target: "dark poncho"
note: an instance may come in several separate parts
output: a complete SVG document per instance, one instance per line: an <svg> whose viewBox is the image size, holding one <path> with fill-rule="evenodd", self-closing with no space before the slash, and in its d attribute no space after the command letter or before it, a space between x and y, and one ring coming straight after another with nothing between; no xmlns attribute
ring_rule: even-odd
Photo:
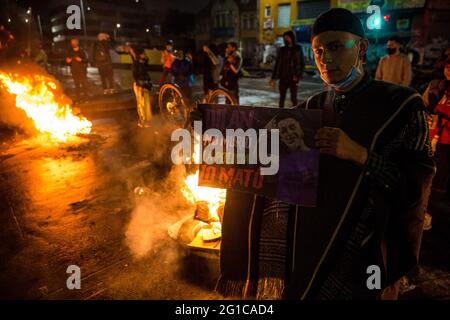
<svg viewBox="0 0 450 320"><path fill-rule="evenodd" d="M337 263L352 270L351 280L341 276L338 280L349 291L342 294L342 298L375 298L381 292L368 290L366 286L367 275L366 270L369 265L378 265L382 271L382 287L389 286L411 270L417 263L422 231L424 212L435 167L428 148L429 140L427 136L416 137L422 141L408 140L411 124L417 122L417 127L426 129L423 112L425 107L419 94L407 88L371 80L366 76L363 82L350 92L337 97L333 92L323 92L309 99L302 107L311 109L320 108L324 110L323 125L341 128L352 139L379 157L384 156L395 165L397 176L395 186L381 186L375 182L367 168L327 155L321 155L320 163L318 205L315 209L290 205L287 240L285 285L283 289L283 297L294 299L340 298L329 292L330 275L340 271L335 269ZM257 196L228 190L224 215L221 252L221 275L217 287L218 291L226 296L256 296L258 279L259 242L262 216L267 199ZM350 246L355 244L359 245L355 253L348 254ZM357 239L361 233L365 239Z"/></svg>

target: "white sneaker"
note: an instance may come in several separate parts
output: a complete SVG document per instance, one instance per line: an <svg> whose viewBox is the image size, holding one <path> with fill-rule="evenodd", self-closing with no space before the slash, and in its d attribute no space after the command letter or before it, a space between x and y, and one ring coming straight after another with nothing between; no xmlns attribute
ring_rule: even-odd
<svg viewBox="0 0 450 320"><path fill-rule="evenodd" d="M426 213L425 214L424 221L423 230L426 231L430 230L432 227L432 216L430 214Z"/></svg>

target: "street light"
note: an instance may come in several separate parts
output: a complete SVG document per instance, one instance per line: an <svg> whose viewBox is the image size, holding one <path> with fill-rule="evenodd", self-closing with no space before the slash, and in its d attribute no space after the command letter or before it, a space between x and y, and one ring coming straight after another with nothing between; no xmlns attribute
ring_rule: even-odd
<svg viewBox="0 0 450 320"><path fill-rule="evenodd" d="M146 31L147 33L150 32L149 28L147 28Z"/></svg>
<svg viewBox="0 0 450 320"><path fill-rule="evenodd" d="M26 17L25 22L28 23L29 21L28 17L27 19Z"/></svg>
<svg viewBox="0 0 450 320"><path fill-rule="evenodd" d="M87 11L91 11L91 8L89 7L87 7Z"/></svg>
<svg viewBox="0 0 450 320"><path fill-rule="evenodd" d="M8 17L8 23L12 22L11 21L10 17L9 19Z"/></svg>
<svg viewBox="0 0 450 320"><path fill-rule="evenodd" d="M117 39L119 35L119 29L121 28L121 24L119 22L118 24L117 22L116 27L114 30L114 38L115 38Z"/></svg>

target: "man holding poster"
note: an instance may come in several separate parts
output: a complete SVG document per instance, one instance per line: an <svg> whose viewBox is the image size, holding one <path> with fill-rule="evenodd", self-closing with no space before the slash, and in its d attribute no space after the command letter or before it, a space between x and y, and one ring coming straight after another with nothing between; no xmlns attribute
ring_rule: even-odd
<svg viewBox="0 0 450 320"><path fill-rule="evenodd" d="M282 201L276 196L264 196L228 189L223 221L221 252L221 275L216 289L224 295L243 298L254 297L261 299L396 299L398 291L397 282L417 264L425 209L435 168L432 156L425 113L425 107L420 95L408 88L372 80L363 67L369 43L359 19L346 9L331 9L318 17L312 28L312 46L317 67L329 89L310 98L302 104L301 109L322 111L322 128L316 131L313 144L297 142L295 137L301 137L308 126L299 126L290 118L276 119L273 124L285 132L281 135L287 148L308 153L307 148L320 150L317 200L314 206L303 205L301 201ZM292 162L283 163L283 155L280 150L280 167L277 180ZM372 269L379 269L378 281L370 282ZM308 174L298 175L308 181Z"/></svg>

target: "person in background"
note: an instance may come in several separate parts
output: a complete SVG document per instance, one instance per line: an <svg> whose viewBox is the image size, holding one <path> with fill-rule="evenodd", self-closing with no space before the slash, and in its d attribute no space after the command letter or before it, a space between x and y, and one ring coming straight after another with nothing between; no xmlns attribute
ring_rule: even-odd
<svg viewBox="0 0 450 320"><path fill-rule="evenodd" d="M98 33L97 40L94 44L93 49L93 62L95 66L97 66L101 78L103 89L103 94L110 94L114 93L114 83L113 66L112 61L109 50L110 50L110 36L105 33Z"/></svg>
<svg viewBox="0 0 450 320"><path fill-rule="evenodd" d="M184 51L180 49L177 52L176 57L172 64L172 68L171 72L173 73L174 79L174 83L179 86L184 96L188 99L188 104L192 99L192 90L190 81L190 77L193 72L193 65L191 61L184 55Z"/></svg>
<svg viewBox="0 0 450 320"><path fill-rule="evenodd" d="M231 42L227 44L226 55L226 60L222 72L222 76L221 83L225 88L233 93L239 104L239 79L242 75L242 59L241 55L238 51L237 42Z"/></svg>
<svg viewBox="0 0 450 320"><path fill-rule="evenodd" d="M205 95L207 95L210 91L215 90L219 87L220 77L221 70L223 66L223 58L218 54L217 47L214 43L210 45L205 45L202 47L203 51L206 55L204 66L203 81L203 86Z"/></svg>
<svg viewBox="0 0 450 320"><path fill-rule="evenodd" d="M86 67L88 62L86 52L79 46L79 39L74 38L69 41L71 46L67 53L66 61L70 66L71 71L75 86L77 100L81 100L81 91L83 91L85 98L89 97L87 86L87 69Z"/></svg>
<svg viewBox="0 0 450 320"><path fill-rule="evenodd" d="M43 47L42 43L39 43L37 52L34 58L34 62L38 64L43 68L47 71L48 57Z"/></svg>
<svg viewBox="0 0 450 320"><path fill-rule="evenodd" d="M401 52L401 43L398 37L393 36L389 39L387 43L387 50L386 48L387 55L382 58L379 62L376 73L376 80L378 80L404 86L410 86L412 79L412 67L408 57Z"/></svg>
<svg viewBox="0 0 450 320"><path fill-rule="evenodd" d="M279 108L284 108L286 94L289 87L290 90L291 99L293 107L298 104L297 93L299 80L301 79L305 65L303 53L301 47L295 44L295 34L291 31L286 31L283 35L285 45L279 50L271 79L269 83L271 87L275 87L275 81L279 79L279 90L280 94L279 103Z"/></svg>
<svg viewBox="0 0 450 320"><path fill-rule="evenodd" d="M163 71L162 75L160 79L160 87L165 84L168 76L170 76L172 65L173 62L175 58L173 52L173 41L169 39L166 43L165 49L162 53L161 60L161 62L163 66Z"/></svg>
<svg viewBox="0 0 450 320"><path fill-rule="evenodd" d="M152 118L151 103L151 94L152 84L149 72L148 58L145 54L144 49L140 48L134 49L130 47L126 47L125 49L131 56L133 64L132 67L132 72L134 81L133 85L133 89L136 97L138 117L139 117L138 126L143 127L149 127L149 122Z"/></svg>
<svg viewBox="0 0 450 320"><path fill-rule="evenodd" d="M435 159L437 167L437 171L433 181L430 203L425 221L424 230L430 230L433 223L431 223L435 202L439 202L445 197L448 186L450 174L450 56L449 54L444 67L444 79L437 79L432 81L425 92L423 97L428 109L431 114L430 119L430 137L432 140L432 145L435 152Z"/></svg>
<svg viewBox="0 0 450 320"><path fill-rule="evenodd" d="M190 63L191 67L191 71L189 75L189 84L192 89L196 83L196 79L194 65L195 64L194 60L194 56L192 52L193 51L187 50L185 54L185 59Z"/></svg>

